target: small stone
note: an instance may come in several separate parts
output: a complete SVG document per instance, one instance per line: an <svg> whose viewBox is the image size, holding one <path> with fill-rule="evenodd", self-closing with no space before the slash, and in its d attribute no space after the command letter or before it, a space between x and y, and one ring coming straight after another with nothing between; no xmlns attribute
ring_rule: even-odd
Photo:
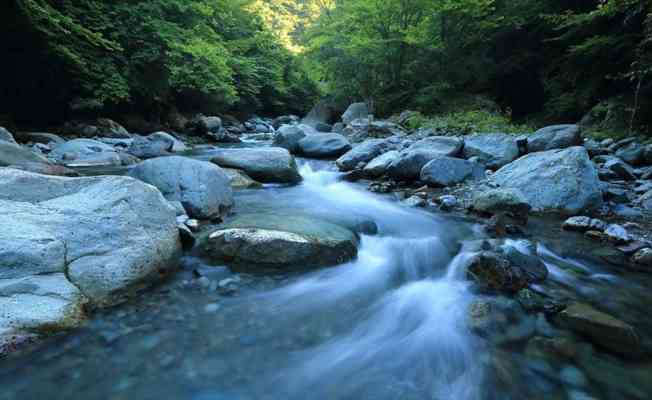
<svg viewBox="0 0 652 400"><path fill-rule="evenodd" d="M200 228L200 224L198 220L194 219L188 219L185 223L186 226L193 232L198 232Z"/></svg>
<svg viewBox="0 0 652 400"><path fill-rule="evenodd" d="M458 203L458 201L456 197L452 195L443 195L438 198L437 201L439 203L441 210L446 211L450 211L456 207L457 207Z"/></svg>
<svg viewBox="0 0 652 400"><path fill-rule="evenodd" d="M652 248L647 247L649 248L644 248L638 251L632 256L632 260L635 264L652 267Z"/></svg>
<svg viewBox="0 0 652 400"><path fill-rule="evenodd" d="M214 313L218 311L221 307L220 304L216 303L210 303L204 306L204 312L209 313Z"/></svg>
<svg viewBox="0 0 652 400"><path fill-rule="evenodd" d="M627 231L623 226L616 224L610 224L604 232L604 233L609 240L616 243L627 243L631 241L631 239Z"/></svg>
<svg viewBox="0 0 652 400"><path fill-rule="evenodd" d="M410 197L403 201L404 204L411 207L425 207L427 204L426 200L425 200L421 197L415 195Z"/></svg>
<svg viewBox="0 0 652 400"><path fill-rule="evenodd" d="M595 240L599 240L600 241L605 239L606 237L604 233L600 231L592 230L588 230L590 231L585 232L585 236L588 238Z"/></svg>

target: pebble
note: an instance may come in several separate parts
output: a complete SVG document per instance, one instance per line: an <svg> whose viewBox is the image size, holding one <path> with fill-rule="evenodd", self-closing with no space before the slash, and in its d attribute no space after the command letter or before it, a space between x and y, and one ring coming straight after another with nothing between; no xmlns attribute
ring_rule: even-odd
<svg viewBox="0 0 652 400"><path fill-rule="evenodd" d="M204 311L207 313L214 313L218 311L221 307L220 304L216 303L210 303L206 305L205 304Z"/></svg>

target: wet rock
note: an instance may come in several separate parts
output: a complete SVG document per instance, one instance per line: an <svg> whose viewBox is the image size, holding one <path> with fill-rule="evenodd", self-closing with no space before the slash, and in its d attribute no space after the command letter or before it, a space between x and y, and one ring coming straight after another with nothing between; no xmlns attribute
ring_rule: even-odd
<svg viewBox="0 0 652 400"><path fill-rule="evenodd" d="M403 201L403 205L404 204L411 207L424 207L427 205L427 201L421 197L417 196L411 196Z"/></svg>
<svg viewBox="0 0 652 400"><path fill-rule="evenodd" d="M296 125L284 125L279 128L274 137L274 141L273 142L274 146L281 147L286 149L290 152L294 154L299 151L299 141L308 135L305 128L308 126Z"/></svg>
<svg viewBox="0 0 652 400"><path fill-rule="evenodd" d="M627 243L631 241L631 239L627 231L623 226L616 224L611 224L605 229L604 234L608 240L617 243Z"/></svg>
<svg viewBox="0 0 652 400"><path fill-rule="evenodd" d="M202 219L208 219L225 214L234 205L229 176L219 167L210 163L179 156L171 156L148 160L138 165L129 172L130 176L157 187L168 200L181 202L190 217Z"/></svg>
<svg viewBox="0 0 652 400"><path fill-rule="evenodd" d="M440 209L444 211L450 211L454 209L458 206L459 203L456 197L452 195L443 195L445 196L440 196L437 200L438 204L440 205Z"/></svg>
<svg viewBox="0 0 652 400"><path fill-rule="evenodd" d="M453 157L459 154L463 145L463 141L454 137L435 136L420 140L401 152L397 158L391 162L387 168L387 172L393 179L404 181L411 181L419 178L421 171L426 164L434 159L442 156Z"/></svg>
<svg viewBox="0 0 652 400"><path fill-rule="evenodd" d="M8 166L11 168L20 170L39 174L55 176L78 177L79 173L75 171L60 165L47 164L41 163L29 162L21 164Z"/></svg>
<svg viewBox="0 0 652 400"><path fill-rule="evenodd" d="M631 166L619 159L612 158L604 164L604 168L608 169L614 173L619 177L623 179L631 181L636 180L636 176L635 175L634 170Z"/></svg>
<svg viewBox="0 0 652 400"><path fill-rule="evenodd" d="M559 374L562 382L567 385L576 388L584 388L587 384L587 379L583 372L577 368L569 365L562 368Z"/></svg>
<svg viewBox="0 0 652 400"><path fill-rule="evenodd" d="M528 150L530 153L535 152L539 152L557 149L561 149L581 145L582 141L580 127L577 125L556 125L543 128L528 137Z"/></svg>
<svg viewBox="0 0 652 400"><path fill-rule="evenodd" d="M554 150L529 154L507 165L496 172L493 176L493 180L503 188L519 189L533 210L538 212L555 211L573 215L580 212L599 208L602 204L602 195L597 172L586 151L583 147L572 147L562 150Z"/></svg>
<svg viewBox="0 0 652 400"><path fill-rule="evenodd" d="M287 115L283 116L280 116L276 118L272 121L272 126L276 129L278 130L281 126L286 125L295 125L299 123L300 119L298 116L294 115Z"/></svg>
<svg viewBox="0 0 652 400"><path fill-rule="evenodd" d="M631 259L633 263L643 266L648 267L652 267L652 248L644 248L639 250L633 255Z"/></svg>
<svg viewBox="0 0 652 400"><path fill-rule="evenodd" d="M185 223L180 223L182 224L178 224L179 233L182 246L184 250L189 250L194 247L196 243L196 239L192 231L187 227Z"/></svg>
<svg viewBox="0 0 652 400"><path fill-rule="evenodd" d="M537 293L529 289L520 289L516 295L516 299L526 312L538 312L543 311L545 306L545 302L544 298Z"/></svg>
<svg viewBox="0 0 652 400"><path fill-rule="evenodd" d="M286 149L271 147L273 148L241 149L223 149L210 161L222 167L231 168L243 170L248 175L259 182L270 183L299 183L302 179L298 171L295 160Z"/></svg>
<svg viewBox="0 0 652 400"><path fill-rule="evenodd" d="M341 118L343 123L347 125L356 119L361 118L368 118L369 114L368 108L366 104L362 102L358 103L354 103L350 105L344 113Z"/></svg>
<svg viewBox="0 0 652 400"><path fill-rule="evenodd" d="M526 349L526 354L530 356L543 357L548 357L551 355L555 355L560 357L563 359L571 360L575 358L578 352L577 348L577 344L571 337L558 337L550 338L539 336L535 336L529 340Z"/></svg>
<svg viewBox="0 0 652 400"><path fill-rule="evenodd" d="M519 157L519 149L515 137L511 135L496 133L498 134L485 134L469 136L465 137L463 150L465 158L478 157L481 163L486 165L489 169L497 169L511 162Z"/></svg>
<svg viewBox="0 0 652 400"><path fill-rule="evenodd" d="M8 142L9 143L14 144L18 144L17 143L13 135L6 129L2 127L0 127L0 141Z"/></svg>
<svg viewBox="0 0 652 400"><path fill-rule="evenodd" d="M127 150L128 153L138 158L145 159L159 157L186 150L185 144L171 135L165 132L156 132L146 136L135 136L131 144Z"/></svg>
<svg viewBox="0 0 652 400"><path fill-rule="evenodd" d="M352 149L351 145L347 139L342 135L334 133L317 133L305 137L298 142L298 153L306 157L315 158L333 158L338 157Z"/></svg>
<svg viewBox="0 0 652 400"><path fill-rule="evenodd" d="M373 159L363 168L363 172L365 176L372 178L376 178L381 176L385 174L389 165L396 160L399 156L399 152L394 150L385 153Z"/></svg>
<svg viewBox="0 0 652 400"><path fill-rule="evenodd" d="M56 146L48 156L52 160L59 164L70 166L102 165L117 166L123 165L121 157L116 151L114 147L96 140L88 139L75 139Z"/></svg>
<svg viewBox="0 0 652 400"><path fill-rule="evenodd" d="M222 168L222 169L229 179L233 189L244 189L261 187L263 185L261 183L254 180L241 170L229 168Z"/></svg>
<svg viewBox="0 0 652 400"><path fill-rule="evenodd" d="M548 275L548 270L545 264L539 257L523 253L512 246L504 246L502 250L502 254L510 263L514 267L520 268L526 276L528 283L539 283L544 281Z"/></svg>
<svg viewBox="0 0 652 400"><path fill-rule="evenodd" d="M50 164L50 162L44 157L24 147L5 141L0 141L0 167L4 167L12 165L19 165L36 163L41 164Z"/></svg>
<svg viewBox="0 0 652 400"><path fill-rule="evenodd" d="M388 142L382 139L369 139L354 147L354 148L343 155L336 161L336 164L341 171L350 171L359 167L360 164L365 165L386 151L390 146Z"/></svg>
<svg viewBox="0 0 652 400"><path fill-rule="evenodd" d="M635 354L640 351L640 337L632 326L610 315L597 310L586 304L576 302L568 305L566 309L561 312L554 317L554 322L577 333L588 337L597 344L611 351L621 354Z"/></svg>
<svg viewBox="0 0 652 400"><path fill-rule="evenodd" d="M528 286L528 282L526 276L520 268L512 266L508 260L502 255L494 252L485 251L471 257L465 264L465 268L467 279L472 280L480 288L484 290L511 292L515 292Z"/></svg>
<svg viewBox="0 0 652 400"><path fill-rule="evenodd" d="M319 122L315 124L315 129L317 132L328 133L332 132L332 125L326 123L320 122Z"/></svg>
<svg viewBox="0 0 652 400"><path fill-rule="evenodd" d="M463 159L441 156L435 158L427 163L422 169L420 175L420 180L430 185L437 187L445 187L461 183L467 180L472 179L479 180L484 178L484 168L477 164Z"/></svg>
<svg viewBox="0 0 652 400"><path fill-rule="evenodd" d="M485 333L490 330L493 322L492 317L492 312L491 303L481 300L472 301L468 311L468 316L469 326L473 332Z"/></svg>
<svg viewBox="0 0 652 400"><path fill-rule="evenodd" d="M76 326L82 314L81 308L86 301L97 305L112 304L120 300L122 292L150 281L160 279L161 274L175 266L180 250L179 235L173 209L155 188L128 177L63 178L36 174L10 169L0 170L0 184L4 189L0 194L0 325L32 330L47 329L55 330Z"/></svg>
<svg viewBox="0 0 652 400"><path fill-rule="evenodd" d="M642 195L637 199L637 203L640 204L641 207L646 210L652 210L652 190L649 191Z"/></svg>
<svg viewBox="0 0 652 400"><path fill-rule="evenodd" d="M592 218L585 216L576 216L568 219L563 223L562 227L566 230L584 232L591 230L598 231L603 231L607 228L607 224L601 220Z"/></svg>
<svg viewBox="0 0 652 400"><path fill-rule="evenodd" d="M357 237L353 232L340 226L308 217L258 218L254 216L250 218L237 218L204 239L201 245L202 254L216 261L227 262L250 268L285 268L327 266L341 264L354 258L357 253Z"/></svg>
<svg viewBox="0 0 652 400"><path fill-rule="evenodd" d="M523 194L518 189L491 189L479 193L475 195L472 202L472 206L475 211L488 214L505 213L509 213L519 217L526 218L531 208Z"/></svg>

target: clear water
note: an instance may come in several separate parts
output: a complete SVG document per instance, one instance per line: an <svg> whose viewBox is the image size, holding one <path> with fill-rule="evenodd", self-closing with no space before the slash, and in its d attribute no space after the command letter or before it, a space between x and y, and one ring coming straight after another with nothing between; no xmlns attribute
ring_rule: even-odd
<svg viewBox="0 0 652 400"><path fill-rule="evenodd" d="M344 220L373 220L380 230L376 236L362 235L358 259L349 263L316 271L256 274L238 273L192 256L183 258L183 269L175 277L126 304L94 315L84 328L54 337L24 352L0 361L0 399L181 399L204 400L251 399L462 399L652 399L652 371L648 356L636 361L617 359L569 333L557 330L540 315L525 314L513 298L484 296L473 292L459 268L469 246L484 235L469 221L400 206L389 198L369 193L353 184L340 182L330 162L302 162L303 184L294 187L274 186L237 192L235 214L315 215L338 223ZM627 273L593 260L591 244L577 235L559 232L559 221L532 221L539 243L537 252L547 263L552 275L540 290L565 298L580 299L635 325L643 334L646 344L652 331L650 279L646 275ZM489 336L476 334L469 326L469 307L482 298L503 318ZM533 338L562 337L572 342L567 356L532 354ZM191 272L194 268L212 281L201 287Z"/></svg>

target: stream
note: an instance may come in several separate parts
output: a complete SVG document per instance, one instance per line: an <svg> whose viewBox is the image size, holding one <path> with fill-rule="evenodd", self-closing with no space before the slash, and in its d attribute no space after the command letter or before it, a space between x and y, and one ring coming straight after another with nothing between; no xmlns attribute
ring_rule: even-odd
<svg viewBox="0 0 652 400"><path fill-rule="evenodd" d="M343 220L374 221L379 233L361 236L358 258L348 264L312 271L250 273L210 264L190 253L183 256L181 271L167 281L120 306L96 313L84 327L65 335L56 335L21 353L0 361L0 399L178 399L201 400L287 399L403 399L639 399L652 399L652 364L647 360L628 361L608 354L569 332L557 330L542 314L526 314L513 298L476 294L458 266L477 242L486 238L481 228L468 219L403 206L391 197L369 193L361 185L341 182L331 162L300 160L303 183L293 187L274 185L235 192L235 214L311 215L336 223ZM644 343L649 344L652 322L646 304L652 304L649 275L622 272L591 257L591 244L574 233L561 233L558 221L534 220L530 231L537 232L535 251L545 260L551 275L539 289L588 302L634 325L642 333ZM500 316L490 335L481 335L470 328L469 309L479 301L486 301ZM536 344L558 337L565 339L555 354L541 355ZM193 276L193 269L208 279L200 283ZM207 152L194 156L206 159Z"/></svg>

